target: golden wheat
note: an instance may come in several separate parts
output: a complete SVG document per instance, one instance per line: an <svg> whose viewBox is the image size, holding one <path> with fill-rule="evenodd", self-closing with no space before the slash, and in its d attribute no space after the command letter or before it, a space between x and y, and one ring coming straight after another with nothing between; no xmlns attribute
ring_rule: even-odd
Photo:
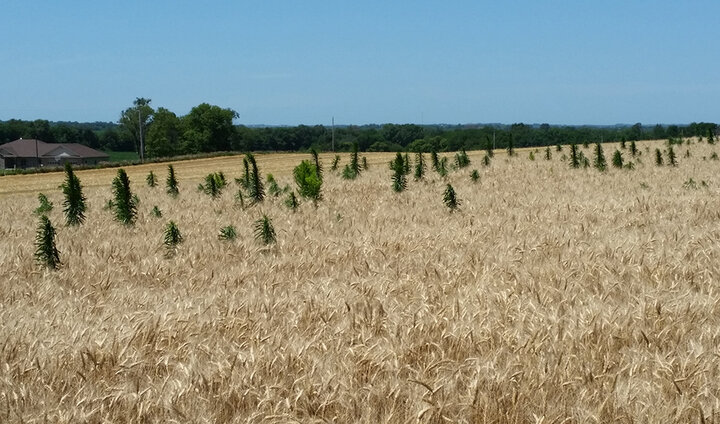
<svg viewBox="0 0 720 424"><path fill-rule="evenodd" d="M655 167L651 153L659 142L638 143L643 154L636 170L572 170L553 149L553 160L528 160L527 150L510 159L499 152L488 169L479 165L483 152L471 152L472 166L448 176L462 202L459 213L450 214L441 201L446 182L430 170L426 181L410 181L406 193L393 193L387 164L392 154L367 154L371 167L356 180L347 182L328 170L332 155L325 155L324 200L316 207L305 201L295 214L284 206L282 196L242 210L234 204L235 182L216 201L195 189L206 173L223 170L230 180L241 175L241 156L176 163L181 195L175 200L164 193L165 164L126 168L141 202L136 226L122 226L102 207L111 196L112 170L78 171L90 206L85 226L63 227L59 174L0 177L0 422L458 422L559 423L612 422L717 422L720 405L720 246L718 161L707 160L714 148L702 142L679 150L679 167ZM43 269L33 261L36 196L42 190L56 204L49 216L57 228L62 267L56 272ZM307 154L258 155L261 173L273 173L280 184L292 184L291 169ZM264 214L273 219L279 243L267 249L253 239L252 223ZM164 255L162 228L170 219L177 223L185 239L173 257ZM232 224L238 229L237 241L218 241L219 228ZM152 190L143 180L151 168L162 183ZM480 170L481 180L472 184L469 175L473 167ZM149 213L155 204L164 212L160 220Z"/></svg>

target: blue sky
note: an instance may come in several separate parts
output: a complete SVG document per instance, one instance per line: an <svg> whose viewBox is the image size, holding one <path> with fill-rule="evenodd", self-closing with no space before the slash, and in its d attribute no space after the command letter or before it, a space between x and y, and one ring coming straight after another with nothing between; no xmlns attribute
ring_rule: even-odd
<svg viewBox="0 0 720 424"><path fill-rule="evenodd" d="M5 23L0 48L0 121L13 118L79 121L115 121L137 96L151 98L153 107L164 107L182 115L203 101L236 110L242 124L329 124L332 116L341 124L387 123L470 123L475 122L581 124L719 122L720 114L720 1L413 1L156 1L60 1L4 0L1 8Z"/></svg>

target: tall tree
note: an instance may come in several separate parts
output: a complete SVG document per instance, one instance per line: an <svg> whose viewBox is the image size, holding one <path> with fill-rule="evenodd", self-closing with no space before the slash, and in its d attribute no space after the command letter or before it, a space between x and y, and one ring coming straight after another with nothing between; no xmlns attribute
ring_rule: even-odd
<svg viewBox="0 0 720 424"><path fill-rule="evenodd" d="M145 146L147 157L168 157L176 155L180 147L180 139L182 131L181 122L179 118L172 112L167 109L161 107L154 113L153 123L147 132Z"/></svg>
<svg viewBox="0 0 720 424"><path fill-rule="evenodd" d="M218 151L230 151L235 133L235 128L233 124L233 119L237 118L238 114L232 109L223 109L217 106L203 103L191 109L190 113L182 118L184 129L183 137L184 153L194 153Z"/></svg>
<svg viewBox="0 0 720 424"><path fill-rule="evenodd" d="M144 146L144 138L153 119L154 111L150 105L151 99L141 98L136 98L132 107L125 109L121 114L119 124L127 134L129 134L135 143L136 150L143 161L145 157Z"/></svg>

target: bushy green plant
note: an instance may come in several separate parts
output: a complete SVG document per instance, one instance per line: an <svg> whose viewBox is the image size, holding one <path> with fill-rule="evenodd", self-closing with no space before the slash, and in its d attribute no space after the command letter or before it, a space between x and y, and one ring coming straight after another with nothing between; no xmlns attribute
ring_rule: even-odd
<svg viewBox="0 0 720 424"><path fill-rule="evenodd" d="M511 157L515 155L514 146L514 140L512 132L511 134L509 134L509 135L507 147L507 153L509 157Z"/></svg>
<svg viewBox="0 0 720 424"><path fill-rule="evenodd" d="M366 156L363 156L362 159L362 168L364 171L369 169L368 161Z"/></svg>
<svg viewBox="0 0 720 424"><path fill-rule="evenodd" d="M115 219L127 225L131 225L135 222L137 211L137 206L132 194L130 187L130 181L124 169L119 169L112 183L113 197L113 208Z"/></svg>
<svg viewBox="0 0 720 424"><path fill-rule="evenodd" d="M396 192L401 192L405 190L407 186L407 183L405 171L405 161L402 154L398 152L396 155L396 159L393 162L392 189Z"/></svg>
<svg viewBox="0 0 720 424"><path fill-rule="evenodd" d="M49 219L45 214L40 217L40 222L37 231L35 243L35 257L38 262L52 269L56 269L60 265L59 254L55 240L56 232Z"/></svg>
<svg viewBox="0 0 720 424"><path fill-rule="evenodd" d="M342 175L344 179L353 179L357 178L360 174L361 170L358 157L358 145L355 141L352 146L352 149L350 157L350 162L345 168Z"/></svg>
<svg viewBox="0 0 720 424"><path fill-rule="evenodd" d="M556 146L556 151L558 152L562 152L563 149L561 144L559 143L557 143Z"/></svg>
<svg viewBox="0 0 720 424"><path fill-rule="evenodd" d="M220 232L218 236L219 239L225 241L234 241L237 236L236 228L232 225L228 225L220 229Z"/></svg>
<svg viewBox="0 0 720 424"><path fill-rule="evenodd" d="M439 162L437 169L438 174L442 177L443 177L447 176L448 172L447 161L448 161L447 157L442 157Z"/></svg>
<svg viewBox="0 0 720 424"><path fill-rule="evenodd" d="M151 213L154 217L158 218L162 217L162 213L160 209L159 209L157 205L155 205L151 211Z"/></svg>
<svg viewBox="0 0 720 424"><path fill-rule="evenodd" d="M570 166L573 168L579 168L581 164L579 153L578 149L576 144L572 143L570 146Z"/></svg>
<svg viewBox="0 0 720 424"><path fill-rule="evenodd" d="M676 155L674 151L672 146L669 146L668 151L668 162L670 166L677 166L677 162Z"/></svg>
<svg viewBox="0 0 720 424"><path fill-rule="evenodd" d="M437 151L433 150L432 152L431 150L431 160L432 168L437 172L439 169L440 162Z"/></svg>
<svg viewBox="0 0 720 424"><path fill-rule="evenodd" d="M168 175L166 181L166 190L167 194L173 197L177 197L179 195L178 182L175 173L173 165L169 163L168 168Z"/></svg>
<svg viewBox="0 0 720 424"><path fill-rule="evenodd" d="M655 155L655 162L657 166L659 166L663 165L663 160L662 151L661 153L660 149L656 148Z"/></svg>
<svg viewBox="0 0 720 424"><path fill-rule="evenodd" d="M148 186L153 188L156 187L157 183L157 180L155 175L153 171L151 170L146 177L146 182Z"/></svg>
<svg viewBox="0 0 720 424"><path fill-rule="evenodd" d="M470 177L472 181L472 182L476 182L481 178L477 169L475 169L471 172Z"/></svg>
<svg viewBox="0 0 720 424"><path fill-rule="evenodd" d="M255 157L250 152L246 156L248 162L250 166L248 193L249 197L252 199L252 203L258 203L263 201L265 196L264 186L261 179Z"/></svg>
<svg viewBox="0 0 720 424"><path fill-rule="evenodd" d="M274 228L270 219L264 214L263 217L255 222L254 229L254 234L256 239L266 245L268 245L276 242L276 234Z"/></svg>
<svg viewBox="0 0 720 424"><path fill-rule="evenodd" d="M551 160L552 158L552 153L550 147L546 147L545 152L545 160Z"/></svg>
<svg viewBox="0 0 720 424"><path fill-rule="evenodd" d="M316 166L305 160L303 160L299 165L294 168L293 174L300 196L312 200L316 203L322 199L322 194L321 190L323 181L319 178Z"/></svg>
<svg viewBox="0 0 720 424"><path fill-rule="evenodd" d="M490 166L491 160L490 161L490 156L487 154L485 154L482 160L483 166L487 167Z"/></svg>
<svg viewBox="0 0 720 424"><path fill-rule="evenodd" d="M530 161L534 161L535 159L534 151L533 153L532 150L529 154L528 158Z"/></svg>
<svg viewBox="0 0 720 424"><path fill-rule="evenodd" d="M299 203L297 198L295 194L296 193L292 191L290 192L289 192L287 197L285 200L285 204L288 208L294 212L296 211L299 206Z"/></svg>
<svg viewBox="0 0 720 424"><path fill-rule="evenodd" d="M449 208L451 212L455 211L459 207L460 203L457 197L454 189L451 184L447 184L446 188L443 195L443 201L445 205Z"/></svg>
<svg viewBox="0 0 720 424"><path fill-rule="evenodd" d="M463 147L460 152L456 154L455 159L455 165L459 168L463 168L469 166L471 161L464 148Z"/></svg>
<svg viewBox="0 0 720 424"><path fill-rule="evenodd" d="M340 156L339 155L335 155L331 166L331 170L333 171L337 170L339 164L340 158Z"/></svg>
<svg viewBox="0 0 720 424"><path fill-rule="evenodd" d="M266 181L268 185L268 193L273 196L276 197L282 192L282 190L277 183L277 182L272 174L268 174L266 177Z"/></svg>
<svg viewBox="0 0 720 424"><path fill-rule="evenodd" d="M177 226L174 221L169 221L165 228L164 233L163 244L169 251L173 251L184 240L182 234Z"/></svg>
<svg viewBox="0 0 720 424"><path fill-rule="evenodd" d="M411 165L408 152L407 154L406 152L403 157L403 172L405 175L409 175L411 170Z"/></svg>
<svg viewBox="0 0 720 424"><path fill-rule="evenodd" d="M42 215L52 211L54 206L52 202L48 199L46 195L42 193L38 193L38 198L39 206L33 211L37 215Z"/></svg>
<svg viewBox="0 0 720 424"><path fill-rule="evenodd" d="M630 150L631 154L633 157L637 156L638 152L637 146L635 141L633 140L631 140L630 146Z"/></svg>
<svg viewBox="0 0 720 424"><path fill-rule="evenodd" d="M313 162L317 176L318 179L322 181L323 179L323 171L322 164L320 161L318 152L313 148L312 147L310 151L313 161Z"/></svg>
<svg viewBox="0 0 720 424"><path fill-rule="evenodd" d="M619 150L615 150L615 151L612 158L612 165L617 168L622 168L623 166L623 159L622 154Z"/></svg>
<svg viewBox="0 0 720 424"><path fill-rule="evenodd" d="M206 194L215 199L219 197L222 193L223 189L227 184L224 174L221 172L217 172L208 174L204 179L204 184L200 184L198 188Z"/></svg>
<svg viewBox="0 0 720 424"><path fill-rule="evenodd" d="M607 168L607 162L603 150L601 143L596 143L594 166L597 169L604 172Z"/></svg>
<svg viewBox="0 0 720 424"><path fill-rule="evenodd" d="M74 173L70 163L65 163L65 171L66 177L65 181L61 186L65 198L63 204L63 210L65 214L67 225L74 226L82 224L85 219L86 203L86 199L82 191L82 186L79 179Z"/></svg>
<svg viewBox="0 0 720 424"><path fill-rule="evenodd" d="M416 155L416 160L414 174L414 179L419 180L423 179L426 170L426 166L424 156L422 152L418 152Z"/></svg>

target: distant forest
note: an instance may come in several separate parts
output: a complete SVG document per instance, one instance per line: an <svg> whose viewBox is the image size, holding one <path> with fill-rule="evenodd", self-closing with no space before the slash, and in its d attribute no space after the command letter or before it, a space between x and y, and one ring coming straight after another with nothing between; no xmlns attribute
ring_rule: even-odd
<svg viewBox="0 0 720 424"><path fill-rule="evenodd" d="M221 151L302 151L312 147L321 151L333 150L332 128L328 126L251 127L232 124L237 115L233 110L204 104L195 107L187 116L179 117L162 107L156 111L149 107L149 99L144 102L137 102L123 113L120 123L100 122L89 123L9 120L0 122L0 144L22 138L36 138L48 142L80 143L98 149L116 151L138 151L140 143L138 119L143 121L142 131L146 157L169 157L177 155ZM674 138L684 136L707 136L718 132L718 125L713 123L693 123L686 125L659 125L576 126L530 125L519 123L510 125L492 124L438 125L393 124L353 126L335 126L335 151L348 151L355 142L362 151L441 151L476 150L491 147L506 148L510 142L515 147L543 146L559 144L607 142L612 141ZM138 108L143 108L144 113L137 113Z"/></svg>

